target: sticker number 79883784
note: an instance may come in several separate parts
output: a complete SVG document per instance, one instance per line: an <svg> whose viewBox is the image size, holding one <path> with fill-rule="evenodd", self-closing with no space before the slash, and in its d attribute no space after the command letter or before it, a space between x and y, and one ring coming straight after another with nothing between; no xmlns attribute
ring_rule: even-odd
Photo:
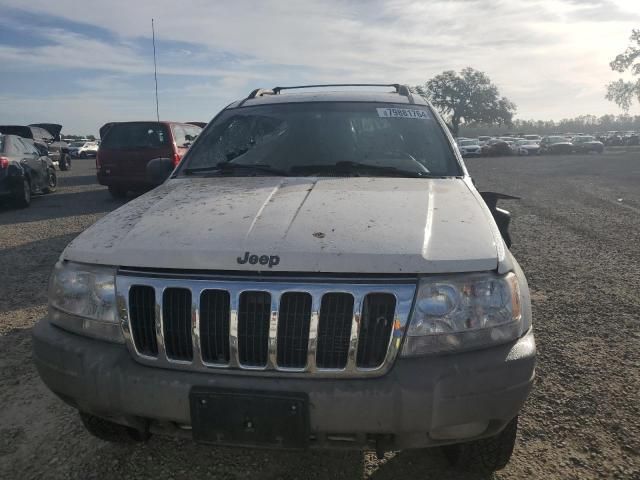
<svg viewBox="0 0 640 480"><path fill-rule="evenodd" d="M416 119L425 120L430 119L429 111L423 110L413 109L397 108L376 108L379 117L386 118L397 118Z"/></svg>

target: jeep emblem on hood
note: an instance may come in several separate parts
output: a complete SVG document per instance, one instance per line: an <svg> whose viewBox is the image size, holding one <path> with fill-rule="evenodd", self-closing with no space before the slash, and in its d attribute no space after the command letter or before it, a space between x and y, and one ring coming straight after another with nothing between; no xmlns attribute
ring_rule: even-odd
<svg viewBox="0 0 640 480"><path fill-rule="evenodd" d="M279 264L280 262L280 257L276 255L269 256L267 255L263 255L259 256L255 254L250 254L250 252L245 252L244 257L237 257L237 264L246 264L247 262L252 265L259 263L262 265L266 265L270 268Z"/></svg>

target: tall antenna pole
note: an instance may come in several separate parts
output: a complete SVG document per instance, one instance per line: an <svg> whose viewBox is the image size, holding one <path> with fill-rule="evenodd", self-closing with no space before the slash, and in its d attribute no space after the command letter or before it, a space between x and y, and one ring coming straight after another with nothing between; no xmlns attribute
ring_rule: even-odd
<svg viewBox="0 0 640 480"><path fill-rule="evenodd" d="M157 73L156 50L155 43L155 39L154 18L151 19L152 31L153 50L154 60L154 70L155 88L156 110L157 117L157 121L160 122L159 114L158 97L158 90Z"/></svg>

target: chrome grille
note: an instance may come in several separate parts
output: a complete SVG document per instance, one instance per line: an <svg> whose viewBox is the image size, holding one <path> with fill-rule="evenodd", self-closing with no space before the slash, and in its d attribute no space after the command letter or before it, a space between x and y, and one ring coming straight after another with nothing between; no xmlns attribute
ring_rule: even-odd
<svg viewBox="0 0 640 480"><path fill-rule="evenodd" d="M120 270L116 282L119 313L128 348L141 363L169 368L239 374L260 372L265 375L340 377L358 377L384 374L390 368L397 355L408 319L416 287L416 280L392 279L369 280L309 279L274 279L256 280L252 278L152 274Z"/></svg>

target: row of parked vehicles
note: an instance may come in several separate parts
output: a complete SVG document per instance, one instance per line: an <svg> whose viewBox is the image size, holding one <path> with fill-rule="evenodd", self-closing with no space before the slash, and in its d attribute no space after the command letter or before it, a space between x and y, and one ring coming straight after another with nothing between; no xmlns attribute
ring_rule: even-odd
<svg viewBox="0 0 640 480"><path fill-rule="evenodd" d="M182 123L178 122L109 122L100 129L101 140L91 141L79 140L67 142L60 135L63 126L54 124L0 125L0 199L13 201L15 205L22 207L30 206L32 194L49 193L55 191L57 184L56 168L65 171L70 169L72 158L96 157L97 179L100 184L107 186L112 196L123 199L129 191L144 191L158 185L148 178L146 169L149 162L156 158L168 159L173 166L177 165L205 125L201 122Z"/></svg>
<svg viewBox="0 0 640 480"><path fill-rule="evenodd" d="M534 134L517 137L508 136L498 137L481 136L477 138L458 137L457 142L458 148L463 157L517 155L521 156L547 154L596 153L603 153L605 144L592 135L577 135L569 137L565 135L551 135L542 137Z"/></svg>

